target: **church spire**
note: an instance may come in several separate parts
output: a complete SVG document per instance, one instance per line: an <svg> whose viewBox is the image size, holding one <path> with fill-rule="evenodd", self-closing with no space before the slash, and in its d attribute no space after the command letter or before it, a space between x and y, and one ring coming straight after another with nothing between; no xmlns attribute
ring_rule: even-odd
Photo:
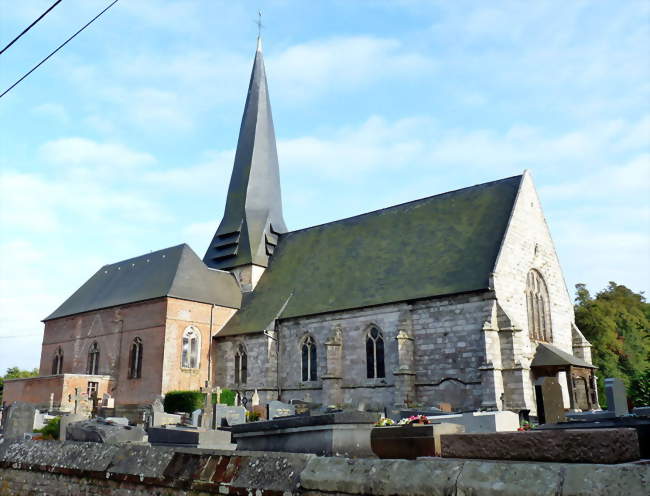
<svg viewBox="0 0 650 496"><path fill-rule="evenodd" d="M248 265L267 266L278 239L278 235L287 231L283 217L277 151L263 58L261 38L258 37L257 47L238 139L236 154L223 217L203 260L208 267L227 270Z"/></svg>

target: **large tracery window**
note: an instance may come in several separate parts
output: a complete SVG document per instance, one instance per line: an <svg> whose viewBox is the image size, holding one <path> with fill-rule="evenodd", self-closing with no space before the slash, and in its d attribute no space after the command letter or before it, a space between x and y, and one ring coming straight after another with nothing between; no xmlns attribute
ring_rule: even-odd
<svg viewBox="0 0 650 496"><path fill-rule="evenodd" d="M63 352L60 346L58 348L54 356L52 368L52 375L57 375L62 373L63 367Z"/></svg>
<svg viewBox="0 0 650 496"><path fill-rule="evenodd" d="M199 357L200 347L201 343L199 330L193 327L189 327L183 332L182 345L182 349L181 366L184 368L199 368Z"/></svg>
<svg viewBox="0 0 650 496"><path fill-rule="evenodd" d="M235 368L235 384L246 384L247 380L247 353L245 348L243 344L240 344L237 348L235 355L235 360L234 364Z"/></svg>
<svg viewBox="0 0 650 496"><path fill-rule="evenodd" d="M100 355L98 343L94 341L89 351L88 355L87 370L87 374L94 375L98 375L99 365L99 359Z"/></svg>
<svg viewBox="0 0 650 496"><path fill-rule="evenodd" d="M384 352L384 342L382 334L378 328L373 326L369 330L366 337L366 350L367 372L367 378L385 378Z"/></svg>
<svg viewBox="0 0 650 496"><path fill-rule="evenodd" d="M137 337L133 340L130 351L129 370L129 378L136 379L141 377L142 365L142 358L143 346L141 338Z"/></svg>
<svg viewBox="0 0 650 496"><path fill-rule="evenodd" d="M552 342L552 333L550 313L550 307L548 291L544 280L539 272L535 270L531 270L528 274L526 288L525 292L526 296L528 320L529 334L530 338L539 341Z"/></svg>
<svg viewBox="0 0 650 496"><path fill-rule="evenodd" d="M317 380L317 353L316 344L312 336L306 336L302 341L301 349L302 359L302 381L313 381Z"/></svg>

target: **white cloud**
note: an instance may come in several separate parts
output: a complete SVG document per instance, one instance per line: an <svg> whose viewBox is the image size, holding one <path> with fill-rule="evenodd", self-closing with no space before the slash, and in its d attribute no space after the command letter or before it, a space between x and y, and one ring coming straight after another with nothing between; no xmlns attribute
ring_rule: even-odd
<svg viewBox="0 0 650 496"><path fill-rule="evenodd" d="M51 119L58 122L62 124L67 124L70 119L68 114L65 108L62 104L54 103L44 103L33 108L35 113Z"/></svg>
<svg viewBox="0 0 650 496"><path fill-rule="evenodd" d="M109 164L116 167L132 167L153 164L155 160L152 154L134 151L119 143L99 143L95 141L78 137L70 137L47 142L40 149L43 159L56 165L75 165L88 166Z"/></svg>

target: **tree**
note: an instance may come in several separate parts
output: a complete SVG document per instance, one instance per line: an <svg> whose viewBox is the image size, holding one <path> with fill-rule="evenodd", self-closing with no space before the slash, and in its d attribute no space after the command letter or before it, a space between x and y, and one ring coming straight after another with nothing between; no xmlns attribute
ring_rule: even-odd
<svg viewBox="0 0 650 496"><path fill-rule="evenodd" d="M17 367L9 367L4 376L0 377L0 405L2 405L2 400L4 385L4 380L9 379L24 378L38 376L39 374L37 367L31 370L23 370Z"/></svg>
<svg viewBox="0 0 650 496"><path fill-rule="evenodd" d="M643 378L648 377L650 369L650 307L642 293L635 293L625 286L610 282L609 286L592 297L585 284L576 284L575 310L576 324L592 345L592 359L597 368L599 394L602 405L606 403L604 392L604 378L609 377L620 377L628 389L629 396L640 405L644 400L643 386L648 387Z"/></svg>

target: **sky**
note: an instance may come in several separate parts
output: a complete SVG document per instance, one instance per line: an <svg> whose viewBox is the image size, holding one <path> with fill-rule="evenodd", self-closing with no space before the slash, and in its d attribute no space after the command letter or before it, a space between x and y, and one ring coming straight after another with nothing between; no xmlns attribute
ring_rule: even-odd
<svg viewBox="0 0 650 496"><path fill-rule="evenodd" d="M38 367L44 319L103 265L186 242L202 257L221 218L256 44L258 8L262 10L264 53L280 161L285 220L290 229L299 229L455 189L532 171L571 295L577 282L596 292L612 281L646 293L650 287L650 9L648 1L531 1L295 0L258 1L122 0L0 101L0 372L11 366ZM65 0L0 57L0 92L4 90L108 4L108 0ZM4 46L52 4L53 0L0 2L0 44Z"/></svg>

